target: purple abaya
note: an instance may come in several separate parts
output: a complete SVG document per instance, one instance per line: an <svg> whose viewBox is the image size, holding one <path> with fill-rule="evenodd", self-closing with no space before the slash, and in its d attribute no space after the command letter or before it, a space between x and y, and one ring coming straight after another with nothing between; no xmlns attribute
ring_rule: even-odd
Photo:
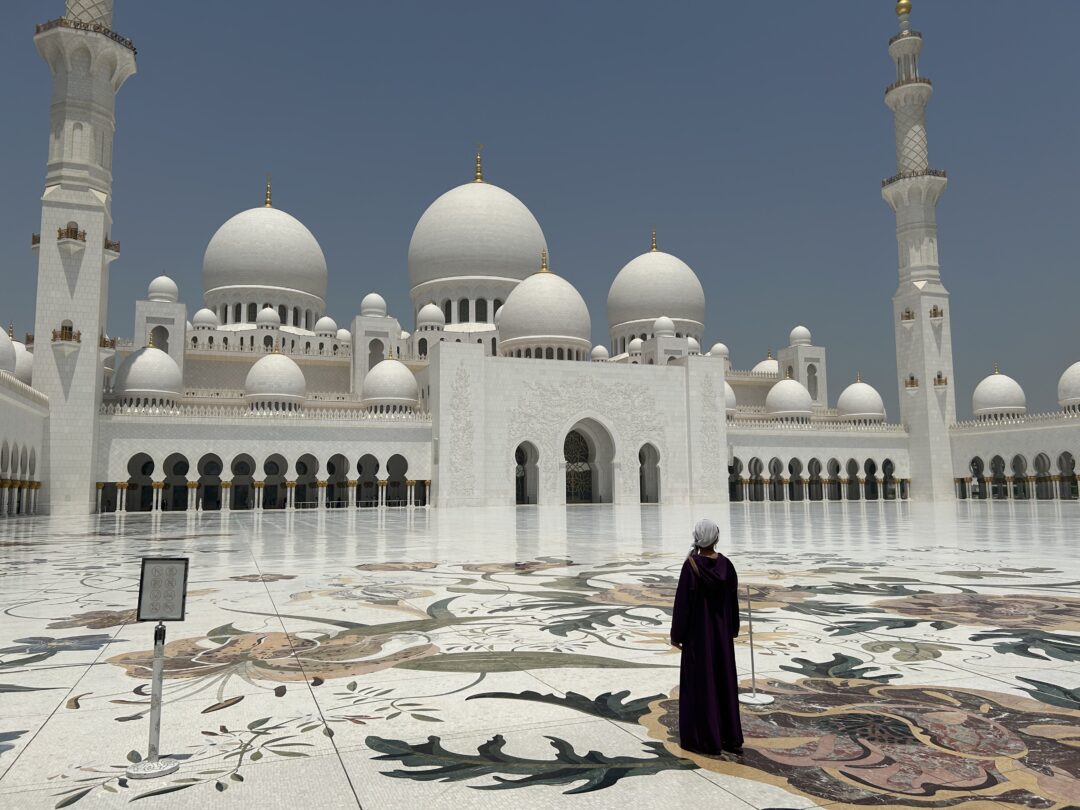
<svg viewBox="0 0 1080 810"><path fill-rule="evenodd" d="M671 635L672 643L682 647L679 702L680 745L685 749L706 754L719 755L723 749L736 749L742 747L743 740L737 695L738 691L733 639L739 632L738 582L736 570L730 561L722 555L712 558L695 553L683 565L674 604Z"/></svg>

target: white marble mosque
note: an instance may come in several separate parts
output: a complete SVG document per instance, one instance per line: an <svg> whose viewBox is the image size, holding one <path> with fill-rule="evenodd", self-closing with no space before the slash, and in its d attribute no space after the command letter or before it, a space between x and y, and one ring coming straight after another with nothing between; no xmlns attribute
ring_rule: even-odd
<svg viewBox="0 0 1080 810"><path fill-rule="evenodd" d="M897 167L881 191L896 217L900 275L891 307L895 325L896 376L869 369L866 379L828 383L827 352L803 325L792 328L785 347L745 370L734 367L728 347L709 335L706 292L694 271L654 234L650 246L614 275L607 302L608 344L592 346L592 316L571 280L559 275L538 220L517 197L489 181L478 152L472 179L435 199L416 224L407 252L412 312L393 315L378 292L365 296L351 321L339 325L326 314L328 266L313 232L277 205L268 181L262 205L236 214L211 235L204 255L202 306L188 303L171 278L153 278L135 308L132 338L105 334L110 264L121 256L110 214L115 96L137 69L134 43L113 31L113 0L68 0L64 16L39 26L33 41L54 75L41 231L32 238L38 277L34 334L0 336L0 514L481 506L848 500L1076 499L1080 425L1080 362L1067 367L1058 383L1059 412L1029 415L1021 385L996 369L974 388L972 421L957 421L953 378L949 297L938 264L935 209L948 181L930 162L925 114L933 89L918 67L924 38L910 26L910 3L898 4L899 31L887 45L897 72L884 97L895 119ZM899 413L887 414L875 385L899 388Z"/></svg>

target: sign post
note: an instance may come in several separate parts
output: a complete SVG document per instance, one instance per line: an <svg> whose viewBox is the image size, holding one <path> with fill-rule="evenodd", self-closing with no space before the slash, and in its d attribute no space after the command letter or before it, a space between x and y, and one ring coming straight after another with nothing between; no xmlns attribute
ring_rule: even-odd
<svg viewBox="0 0 1080 810"><path fill-rule="evenodd" d="M747 589L747 599L749 635L751 659L752 681L752 693L741 693L738 697L739 702L749 705L767 705L774 702L774 697L768 694L762 693L758 693L756 687L756 672L754 656L752 614L750 594L750 588L748 584Z"/></svg>
<svg viewBox="0 0 1080 810"><path fill-rule="evenodd" d="M189 558L143 558L137 614L137 621L157 621L154 632L149 740L147 757L127 768L126 775L134 779L146 779L168 775L178 770L178 761L159 757L160 723L166 628L164 621L183 621L185 612Z"/></svg>

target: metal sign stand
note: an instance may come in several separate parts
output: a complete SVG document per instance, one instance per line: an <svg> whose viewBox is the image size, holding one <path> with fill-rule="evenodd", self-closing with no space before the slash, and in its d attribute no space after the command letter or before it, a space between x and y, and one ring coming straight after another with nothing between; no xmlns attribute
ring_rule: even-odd
<svg viewBox="0 0 1080 810"><path fill-rule="evenodd" d="M751 705L767 705L774 702L774 697L764 693L758 693L756 686L756 672L754 654L753 636L752 613L750 594L750 588L748 584L747 589L747 598L749 633L751 659L752 681L752 693L743 693L739 694L738 699L740 703Z"/></svg>
<svg viewBox="0 0 1080 810"><path fill-rule="evenodd" d="M159 622L154 629L154 640L149 739L147 757L127 768L126 775L133 779L145 779L163 776L176 772L180 766L177 761L166 758L159 758L159 746L164 658L163 654L166 629L164 623Z"/></svg>

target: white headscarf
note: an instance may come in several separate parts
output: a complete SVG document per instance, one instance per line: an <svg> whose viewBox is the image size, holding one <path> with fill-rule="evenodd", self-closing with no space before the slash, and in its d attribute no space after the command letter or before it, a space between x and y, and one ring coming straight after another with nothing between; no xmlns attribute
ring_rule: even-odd
<svg viewBox="0 0 1080 810"><path fill-rule="evenodd" d="M717 543L719 536L719 527L712 520L706 519L701 519L695 526L693 532L694 547L701 549L709 549Z"/></svg>

